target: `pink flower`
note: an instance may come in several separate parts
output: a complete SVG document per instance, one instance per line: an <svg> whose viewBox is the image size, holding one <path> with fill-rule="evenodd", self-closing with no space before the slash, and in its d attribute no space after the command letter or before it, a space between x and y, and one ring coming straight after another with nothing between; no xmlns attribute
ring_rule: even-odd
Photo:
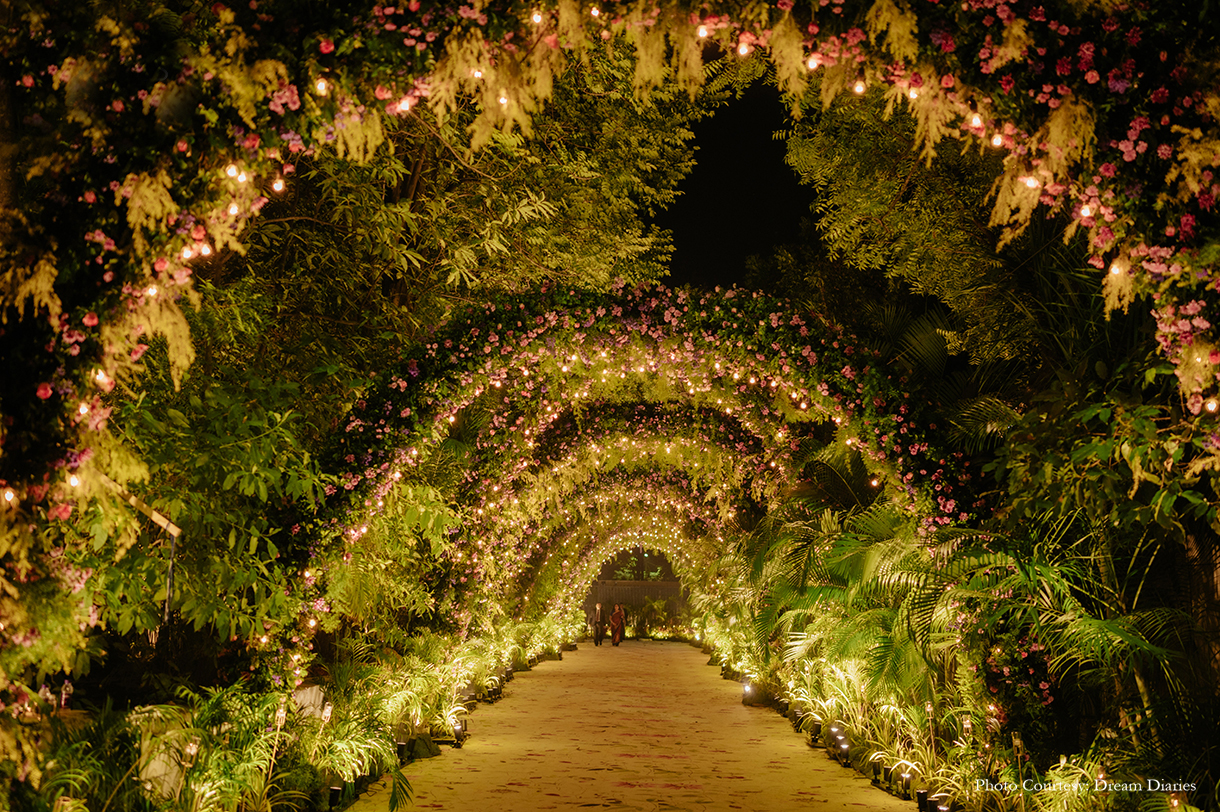
<svg viewBox="0 0 1220 812"><path fill-rule="evenodd" d="M94 192L90 191L86 191L83 196L83 199L88 203L94 203L96 200L96 196Z"/></svg>
<svg viewBox="0 0 1220 812"><path fill-rule="evenodd" d="M49 383L43 382L37 388L36 393L39 398L45 400L50 398L53 393L52 387Z"/></svg>
<svg viewBox="0 0 1220 812"><path fill-rule="evenodd" d="M61 503L48 510L48 517L53 520L65 520L69 518L72 512L72 505L68 503Z"/></svg>
<svg viewBox="0 0 1220 812"><path fill-rule="evenodd" d="M26 75L22 77L20 84L28 88L34 86L34 78L30 75Z"/></svg>
<svg viewBox="0 0 1220 812"><path fill-rule="evenodd" d="M130 356L131 360L135 361L139 360L149 347L145 344L141 343L135 346L131 351Z"/></svg>
<svg viewBox="0 0 1220 812"><path fill-rule="evenodd" d="M954 77L951 75L946 75L941 78L941 86L946 89L954 87L955 81Z"/></svg>
<svg viewBox="0 0 1220 812"><path fill-rule="evenodd" d="M188 142L182 139L177 142L176 147L177 151L182 152L187 152L189 148Z"/></svg>
<svg viewBox="0 0 1220 812"><path fill-rule="evenodd" d="M89 312L82 319L83 324L87 326L95 326L100 322L95 312Z"/></svg>
<svg viewBox="0 0 1220 812"><path fill-rule="evenodd" d="M322 54L328 54L334 52L334 45L332 40L328 39L325 39L320 42L319 49Z"/></svg>
<svg viewBox="0 0 1220 812"><path fill-rule="evenodd" d="M1085 79L1089 84L1093 84L1097 83L1100 79L1099 73L1095 70L1089 70L1085 75Z"/></svg>
<svg viewBox="0 0 1220 812"><path fill-rule="evenodd" d="M120 100L116 100L112 102L111 107L115 112L122 112L124 109L124 103Z"/></svg>

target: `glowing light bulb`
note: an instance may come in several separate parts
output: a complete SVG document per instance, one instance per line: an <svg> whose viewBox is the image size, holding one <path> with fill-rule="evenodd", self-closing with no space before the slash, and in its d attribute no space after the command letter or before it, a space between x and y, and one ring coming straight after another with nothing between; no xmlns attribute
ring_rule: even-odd
<svg viewBox="0 0 1220 812"><path fill-rule="evenodd" d="M483 75L482 70L475 69L472 73L473 77L477 79L481 79Z"/></svg>
<svg viewBox="0 0 1220 812"><path fill-rule="evenodd" d="M1082 217L1090 217L1092 213L1091 206L1085 205L1081 207L1080 213Z"/></svg>
<svg viewBox="0 0 1220 812"><path fill-rule="evenodd" d="M243 172L238 174L237 179L238 183L245 183L247 180L247 175Z"/></svg>
<svg viewBox="0 0 1220 812"><path fill-rule="evenodd" d="M998 133L993 136L991 140L991 144L995 147L1000 147L1003 142L1003 137Z"/></svg>
<svg viewBox="0 0 1220 812"><path fill-rule="evenodd" d="M263 644L267 644L268 642L268 637L264 635L264 636L260 637L260 643Z"/></svg>
<svg viewBox="0 0 1220 812"><path fill-rule="evenodd" d="M870 483L873 487L877 487L879 483L879 481L875 478L873 479L872 479Z"/></svg>
<svg viewBox="0 0 1220 812"><path fill-rule="evenodd" d="M1026 186L1031 189L1035 189L1039 187L1039 183L1037 179L1031 176L1027 176L1023 181Z"/></svg>
<svg viewBox="0 0 1220 812"><path fill-rule="evenodd" d="M1220 403L1214 398L1206 400L1205 407L1208 412L1216 412L1219 407L1220 409Z"/></svg>
<svg viewBox="0 0 1220 812"><path fill-rule="evenodd" d="M319 79L315 82L315 88L316 92L320 95L325 95L328 90L328 84L325 79Z"/></svg>
<svg viewBox="0 0 1220 812"><path fill-rule="evenodd" d="M11 489L6 489L4 493L4 497L6 502L11 502L15 499L16 493Z"/></svg>
<svg viewBox="0 0 1220 812"><path fill-rule="evenodd" d="M205 256L209 256L211 254L211 250L210 245L205 243L200 247L200 251L201 255Z"/></svg>
<svg viewBox="0 0 1220 812"><path fill-rule="evenodd" d="M499 98L499 103L502 105L507 105L508 101L507 97L503 95L502 94Z"/></svg>
<svg viewBox="0 0 1220 812"><path fill-rule="evenodd" d="M542 14L535 12L532 16L532 21L536 24L540 24L543 20Z"/></svg>
<svg viewBox="0 0 1220 812"><path fill-rule="evenodd" d="M411 102L409 97L405 97L398 103L397 108L399 112L406 112L410 110Z"/></svg>
<svg viewBox="0 0 1220 812"><path fill-rule="evenodd" d="M866 88L865 82L862 80L858 80L855 84L853 89L856 94L863 94Z"/></svg>
<svg viewBox="0 0 1220 812"><path fill-rule="evenodd" d="M232 203L228 210L229 215L233 216L237 215L239 211L239 207L236 203Z"/></svg>
<svg viewBox="0 0 1220 812"><path fill-rule="evenodd" d="M95 373L95 377L96 381L100 383L104 383L108 380L108 376L106 374L103 370L97 370Z"/></svg>
<svg viewBox="0 0 1220 812"><path fill-rule="evenodd" d="M597 7L593 7L590 11L591 16L596 17L600 16L600 12Z"/></svg>
<svg viewBox="0 0 1220 812"><path fill-rule="evenodd" d="M226 174L230 177L236 177L238 173L238 169L234 164L230 164L226 169Z"/></svg>
<svg viewBox="0 0 1220 812"><path fill-rule="evenodd" d="M273 182L272 187L274 191L279 192L283 190L284 186L284 181L278 178Z"/></svg>
<svg viewBox="0 0 1220 812"><path fill-rule="evenodd" d="M78 476L72 475L69 479L69 483L71 487L78 487L80 483Z"/></svg>
<svg viewBox="0 0 1220 812"><path fill-rule="evenodd" d="M78 408L78 413L82 416L87 414L90 410L89 404L81 403Z"/></svg>
<svg viewBox="0 0 1220 812"><path fill-rule="evenodd" d="M817 55L811 55L807 62L807 68L810 70L816 70L820 65L820 57Z"/></svg>
<svg viewBox="0 0 1220 812"><path fill-rule="evenodd" d="M743 42L739 45L737 50L740 55L744 56L748 54L750 50L749 45Z"/></svg>
<svg viewBox="0 0 1220 812"><path fill-rule="evenodd" d="M313 628L317 625L315 620L314 618L310 618L308 622L309 627Z"/></svg>
<svg viewBox="0 0 1220 812"><path fill-rule="evenodd" d="M981 127L982 122L981 117L977 114L973 114L971 121L971 125L973 128L977 128Z"/></svg>
<svg viewBox="0 0 1220 812"><path fill-rule="evenodd" d="M698 37L702 38L706 38L709 34L708 28L704 25L699 25L697 31Z"/></svg>
<svg viewBox="0 0 1220 812"><path fill-rule="evenodd" d="M908 94L909 98L913 100L918 98L919 93L917 89L911 88ZM861 91L856 91L859 92Z"/></svg>
<svg viewBox="0 0 1220 812"><path fill-rule="evenodd" d="M153 285L146 290L148 296L153 297L157 295L158 291L157 286Z"/></svg>
<svg viewBox="0 0 1220 812"><path fill-rule="evenodd" d="M182 251L182 259L187 260L192 259L193 253L192 249L188 247L184 247Z"/></svg>
<svg viewBox="0 0 1220 812"><path fill-rule="evenodd" d="M1118 275L1122 273L1122 270L1118 263L1113 263L1110 268L1110 273L1113 275Z"/></svg>

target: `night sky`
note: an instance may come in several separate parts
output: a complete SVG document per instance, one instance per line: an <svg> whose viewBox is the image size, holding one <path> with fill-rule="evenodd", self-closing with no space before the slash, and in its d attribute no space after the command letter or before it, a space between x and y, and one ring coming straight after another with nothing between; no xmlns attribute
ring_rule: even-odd
<svg viewBox="0 0 1220 812"><path fill-rule="evenodd" d="M655 218L656 225L673 231L675 248L669 284L708 287L741 283L745 258L751 254L769 254L773 245L797 240L801 216L807 216L814 196L809 188L800 186L796 173L784 162L785 144L772 138L773 133L787 126L787 115L776 88L756 84L739 100L731 101L717 110L713 116L694 125L697 165L679 187L682 193L672 207Z"/></svg>

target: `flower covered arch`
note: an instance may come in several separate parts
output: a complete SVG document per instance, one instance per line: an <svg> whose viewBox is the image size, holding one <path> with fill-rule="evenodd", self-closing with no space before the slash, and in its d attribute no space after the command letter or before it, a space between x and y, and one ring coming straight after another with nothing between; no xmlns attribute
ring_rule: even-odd
<svg viewBox="0 0 1220 812"><path fill-rule="evenodd" d="M418 356L391 367L340 426L332 460L339 481L313 529L325 543L354 545L379 518L385 497L458 433L470 449L448 553L452 587L476 603L490 599L570 609L601 563L620 549L642 544L634 534L651 527L647 545L667 553L679 565L704 565L717 554L716 540L744 505L770 505L799 481L809 450L835 444L860 452L886 496L927 514L928 527L968 518L951 485L969 462L931 446L920 418L921 405L876 363L875 354L835 327L760 294L734 289L698 294L658 287L595 294L553 290L495 299L457 316L427 340Z"/></svg>

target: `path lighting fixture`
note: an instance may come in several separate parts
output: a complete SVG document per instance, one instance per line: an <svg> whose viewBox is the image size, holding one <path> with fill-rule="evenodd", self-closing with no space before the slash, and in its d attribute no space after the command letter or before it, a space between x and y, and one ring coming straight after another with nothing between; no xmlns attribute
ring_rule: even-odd
<svg viewBox="0 0 1220 812"><path fill-rule="evenodd" d="M199 741L196 739L189 741L185 748L185 753L186 757L184 761L184 766L189 768L194 762L199 750Z"/></svg>
<svg viewBox="0 0 1220 812"><path fill-rule="evenodd" d="M876 784L880 784L881 765L880 761L874 760L872 763L872 776L871 783Z"/></svg>
<svg viewBox="0 0 1220 812"><path fill-rule="evenodd" d="M324 724L330 721L333 711L333 704L328 702L324 705L321 718Z"/></svg>
<svg viewBox="0 0 1220 812"><path fill-rule="evenodd" d="M286 700L281 700L275 716L275 722L277 729L282 728L286 720L286 716L287 712L286 707Z"/></svg>
<svg viewBox="0 0 1220 812"><path fill-rule="evenodd" d="M882 782L887 785L890 785L892 780L893 768L892 766L882 766Z"/></svg>
<svg viewBox="0 0 1220 812"><path fill-rule="evenodd" d="M928 812L928 789L920 789L915 792L916 801L919 812Z"/></svg>
<svg viewBox="0 0 1220 812"><path fill-rule="evenodd" d="M972 737L973 733L973 722L968 716L962 719L962 726L963 732L966 737Z"/></svg>
<svg viewBox="0 0 1220 812"><path fill-rule="evenodd" d="M908 799L910 798L910 784L911 775L908 771L901 774L901 785L902 797Z"/></svg>

